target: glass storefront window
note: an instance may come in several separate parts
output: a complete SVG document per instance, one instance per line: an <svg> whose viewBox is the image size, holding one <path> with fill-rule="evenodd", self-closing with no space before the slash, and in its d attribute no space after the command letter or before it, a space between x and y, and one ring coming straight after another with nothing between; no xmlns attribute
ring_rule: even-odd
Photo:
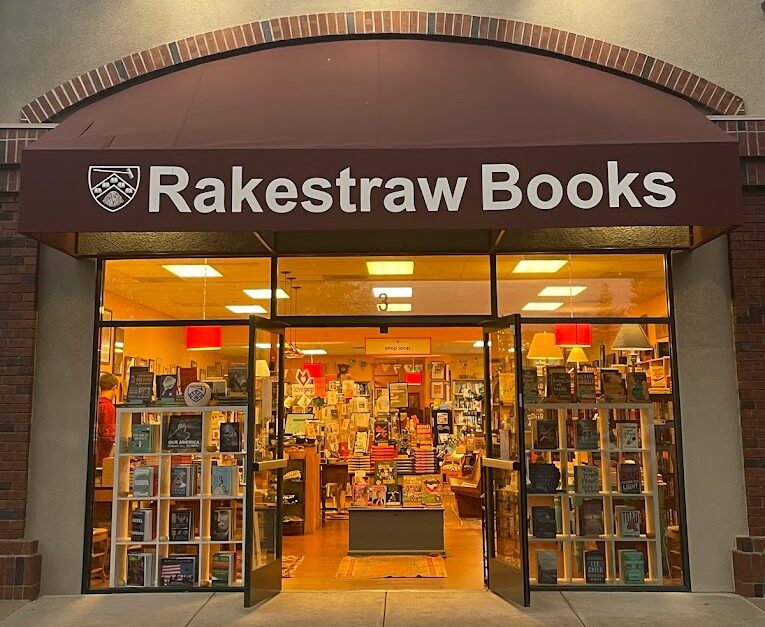
<svg viewBox="0 0 765 627"><path fill-rule="evenodd" d="M650 254L551 254L547 255L501 255L497 256L498 302L500 316L518 313L525 317L573 316L578 317L662 317L668 315L664 259L664 255Z"/></svg>

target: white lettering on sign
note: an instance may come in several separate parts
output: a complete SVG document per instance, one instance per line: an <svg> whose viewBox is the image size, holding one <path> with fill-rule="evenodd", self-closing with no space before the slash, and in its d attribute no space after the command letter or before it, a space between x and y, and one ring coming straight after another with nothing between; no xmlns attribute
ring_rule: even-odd
<svg viewBox="0 0 765 627"><path fill-rule="evenodd" d="M280 176L267 181L262 178L245 178L242 165L232 166L230 181L212 177L204 177L192 183L187 170L179 166L159 165L150 167L148 211L154 214L173 206L179 213L262 213L266 210L278 214L287 214L300 210L310 213L325 213L338 206L341 212L351 214L384 210L392 214L404 214L424 210L430 213L459 212L470 177L393 177L386 180L380 177L354 177L350 167L343 168L333 180L321 177L309 177L302 181ZM483 211L505 211L517 209L525 200L532 208L542 211L554 210L565 202L578 209L588 210L606 203L608 208L667 208L675 203L677 196L672 175L663 171L642 172L621 170L618 161L607 161L601 172L582 172L562 178L551 173L522 173L516 165L509 163L482 164L480 180Z"/></svg>

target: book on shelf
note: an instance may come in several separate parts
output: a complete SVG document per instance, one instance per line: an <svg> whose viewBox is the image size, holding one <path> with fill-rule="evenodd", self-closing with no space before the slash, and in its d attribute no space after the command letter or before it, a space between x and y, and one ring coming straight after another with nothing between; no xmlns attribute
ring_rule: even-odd
<svg viewBox="0 0 765 627"><path fill-rule="evenodd" d="M618 472L619 492L623 494L641 494L641 468L639 464L626 462L618 464Z"/></svg>
<svg viewBox="0 0 765 627"><path fill-rule="evenodd" d="M576 448L580 450L597 450L599 447L599 434L597 421L592 419L580 419L576 420Z"/></svg>
<svg viewBox="0 0 765 627"><path fill-rule="evenodd" d="M421 506L423 488L422 479L420 475L404 475L402 478L402 503L404 507Z"/></svg>
<svg viewBox="0 0 765 627"><path fill-rule="evenodd" d="M578 464L574 468L574 489L576 493L587 494L598 494L601 490L601 485L600 468L596 466Z"/></svg>
<svg viewBox="0 0 765 627"><path fill-rule="evenodd" d="M221 422L219 426L219 446L220 452L234 453L242 451L241 436L241 424L236 421L234 422Z"/></svg>
<svg viewBox="0 0 765 627"><path fill-rule="evenodd" d="M132 475L132 480L133 484L132 495L135 498L150 498L155 496L157 492L158 474L158 466L138 466L134 468Z"/></svg>
<svg viewBox="0 0 765 627"><path fill-rule="evenodd" d="M135 424L131 425L131 436L129 452L136 454L147 454L157 452L158 439L159 435L159 424L153 423L144 423L140 424Z"/></svg>
<svg viewBox="0 0 765 627"><path fill-rule="evenodd" d="M198 373L196 367L179 367L179 391L180 395L183 395L188 385L198 381Z"/></svg>
<svg viewBox="0 0 765 627"><path fill-rule="evenodd" d="M528 484L527 489L529 493L552 493L558 490L561 476L560 469L553 463L536 462L528 464Z"/></svg>
<svg viewBox="0 0 765 627"><path fill-rule="evenodd" d="M639 437L638 424L634 422L628 423L617 423L616 427L617 433L617 446L622 450L636 450L640 448L640 442Z"/></svg>
<svg viewBox="0 0 765 627"><path fill-rule="evenodd" d="M641 532L642 512L634 507L625 505L617 505L614 509L614 514L616 526L616 535L625 538L639 537Z"/></svg>
<svg viewBox="0 0 765 627"><path fill-rule="evenodd" d="M374 474L375 481L385 485L391 485L396 484L396 464L394 460L382 460L376 462L375 469L375 476Z"/></svg>
<svg viewBox="0 0 765 627"><path fill-rule="evenodd" d="M230 586L234 583L236 568L236 551L219 551L212 554L211 563L211 583L212 587L221 587Z"/></svg>
<svg viewBox="0 0 765 627"><path fill-rule="evenodd" d="M578 508L578 524L577 535L590 537L604 535L604 519L603 504L601 500L589 499L584 499Z"/></svg>
<svg viewBox="0 0 765 627"><path fill-rule="evenodd" d="M440 506L442 503L442 489L441 474L428 474L426 475L422 475L422 492L421 501L424 506Z"/></svg>
<svg viewBox="0 0 765 627"><path fill-rule="evenodd" d="M587 371L579 371L575 373L575 379L576 397L579 402L596 402L596 396L595 373Z"/></svg>
<svg viewBox="0 0 765 627"><path fill-rule="evenodd" d="M169 452L198 453L202 451L202 413L198 414L173 414L168 417L167 422L167 427L164 445L165 450Z"/></svg>
<svg viewBox="0 0 765 627"><path fill-rule="evenodd" d="M522 386L524 402L527 404L532 403L538 403L540 400L538 374L536 368L522 368Z"/></svg>
<svg viewBox="0 0 765 627"><path fill-rule="evenodd" d="M366 431L357 431L355 435L353 453L367 453L369 448L369 433Z"/></svg>
<svg viewBox="0 0 765 627"><path fill-rule="evenodd" d="M550 506L531 506L532 535L537 538L545 538L554 539L557 535L557 528L555 508Z"/></svg>
<svg viewBox="0 0 765 627"><path fill-rule="evenodd" d="M211 516L211 541L226 542L233 540L233 525L232 508L224 508L221 507L212 509Z"/></svg>
<svg viewBox="0 0 765 627"><path fill-rule="evenodd" d="M606 580L605 571L605 555L603 551L597 550L589 550L584 552L584 559L585 581L589 584L605 584Z"/></svg>
<svg viewBox="0 0 765 627"><path fill-rule="evenodd" d="M196 465L188 464L171 466L170 473L170 484L169 489L171 497L187 497L194 496L197 491L197 478Z"/></svg>
<svg viewBox="0 0 765 627"><path fill-rule="evenodd" d="M558 580L557 551L548 551L536 550L536 560L537 584L557 584Z"/></svg>
<svg viewBox="0 0 765 627"><path fill-rule="evenodd" d="M170 512L169 529L169 539L173 542L189 542L193 537L193 513L191 509L187 508L172 508Z"/></svg>
<svg viewBox="0 0 765 627"><path fill-rule="evenodd" d="M159 586L193 587L197 580L197 557L193 555L172 555L160 558L160 567Z"/></svg>
<svg viewBox="0 0 765 627"><path fill-rule="evenodd" d="M213 465L212 470L211 493L215 496L238 496L238 467L235 465Z"/></svg>
<svg viewBox="0 0 765 627"><path fill-rule="evenodd" d="M543 450L559 449L558 423L557 419L550 419L544 418L532 421L533 440L534 448Z"/></svg>
<svg viewBox="0 0 765 627"><path fill-rule="evenodd" d="M176 404L178 388L178 379L176 374L160 374L156 376L156 398L160 404Z"/></svg>
<svg viewBox="0 0 765 627"><path fill-rule="evenodd" d="M387 419L376 418L374 422L374 443L387 443L389 440L389 423Z"/></svg>
<svg viewBox="0 0 765 627"><path fill-rule="evenodd" d="M131 367L128 382L128 387L125 400L126 404L131 405L145 405L151 403L154 384L154 374L146 368L141 368Z"/></svg>
<svg viewBox="0 0 765 627"><path fill-rule="evenodd" d="M137 508L132 510L131 515L131 540L138 542L147 542L154 539L154 513L152 509L146 508Z"/></svg>
<svg viewBox="0 0 765 627"><path fill-rule="evenodd" d="M127 569L126 586L149 587L154 585L154 575L155 553L133 552L127 553Z"/></svg>
<svg viewBox="0 0 765 627"><path fill-rule="evenodd" d="M606 403L621 403L626 401L626 393L624 380L621 373L618 369L605 369L600 369L601 381L601 387L603 398Z"/></svg>
<svg viewBox="0 0 765 627"><path fill-rule="evenodd" d="M228 370L226 382L227 390L227 396L235 398L243 398L247 396L247 364L230 364Z"/></svg>
<svg viewBox="0 0 765 627"><path fill-rule="evenodd" d="M549 366L546 371L546 396L548 402L558 402L567 403L571 402L571 378L565 366Z"/></svg>
<svg viewBox="0 0 765 627"><path fill-rule="evenodd" d="M650 402L647 377L647 373L642 371L627 372L626 378L627 392L627 398L628 402L641 403L645 403Z"/></svg>
<svg viewBox="0 0 765 627"><path fill-rule="evenodd" d="M369 485L368 494L368 505L372 507L385 507L386 501L387 486L380 484Z"/></svg>
<svg viewBox="0 0 765 627"><path fill-rule="evenodd" d="M631 549L624 549L618 551L619 561L620 581L625 584L641 584L645 582L645 558L642 552Z"/></svg>
<svg viewBox="0 0 765 627"><path fill-rule="evenodd" d="M388 485L386 492L386 507L401 507L402 505L401 487L397 485Z"/></svg>
<svg viewBox="0 0 765 627"><path fill-rule="evenodd" d="M368 491L369 487L368 480L363 473L355 473L353 479L351 487L352 487L352 502L353 506L358 507L368 506Z"/></svg>

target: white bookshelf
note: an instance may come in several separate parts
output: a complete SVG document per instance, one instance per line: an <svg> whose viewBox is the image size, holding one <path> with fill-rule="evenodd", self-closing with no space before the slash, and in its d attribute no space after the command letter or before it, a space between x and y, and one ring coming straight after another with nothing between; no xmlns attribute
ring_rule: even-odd
<svg viewBox="0 0 765 627"><path fill-rule="evenodd" d="M240 494L229 496L211 494L212 465L223 457L240 462L245 454L247 405L233 405L197 407L169 405L165 406L139 407L123 406L117 408L113 488L110 567L110 587L127 586L127 556L131 549L154 554L154 569L153 586L159 585L160 559L184 547L194 547L197 557L197 586L209 586L211 579L211 558L213 553L222 550L236 551L240 572L242 561L242 542L246 513L243 507L243 487L237 483L233 486ZM172 414L202 414L202 451L198 453L178 453L163 451L165 419ZM170 480L172 463L180 456L191 458L202 467L197 495L185 497L170 497ZM172 504L189 508L194 512L194 528L198 529L198 535L185 542L169 542L169 523ZM156 450L150 453L139 454L130 452L131 427L134 415L138 417L136 421L146 424L158 424ZM150 465L157 467L157 493L151 497L136 497L132 495L131 466ZM234 536L230 541L211 540L211 519L214 501L232 507L232 524ZM154 539L147 541L132 541L130 534L132 510L143 505L154 510ZM220 422L239 422L242 451L221 453L217 449L219 443L216 436ZM242 513L241 528L236 515L237 508ZM242 580L238 577L233 586L242 586Z"/></svg>
<svg viewBox="0 0 765 627"><path fill-rule="evenodd" d="M465 425L470 426L477 427L481 425L482 408L483 402L475 400L474 396L483 395L484 380L473 378L452 379L452 399L453 421L455 426L461 426Z"/></svg>
<svg viewBox="0 0 765 627"><path fill-rule="evenodd" d="M558 585L587 585L576 567L575 545L579 542L591 545L584 550L590 550L592 543L597 542L603 546L606 560L606 585L615 587L641 585L621 583L618 571L620 545L645 544L648 570L643 586L663 585L662 555L657 464L652 403L540 403L527 403L526 408L528 413L544 410L555 413L558 420L558 448L550 449L534 448L532 439L527 435L527 450L543 455L548 464L555 453L561 475L561 491L553 493L527 493L529 517L532 505L552 505L555 497L560 497L562 532L553 539L535 537L529 526L530 566L536 572L535 550L556 550L562 561L558 568ZM595 450L568 447L567 420L583 411L597 412L599 446ZM612 454L618 454L620 461L625 453L640 460L642 492L638 494L621 493L613 487L610 462ZM601 492L593 494L575 492L573 486L574 461L570 460L573 454L600 454L600 470ZM579 536L572 532L570 521L576 517L575 507L584 499L601 499L603 503L604 534L597 536ZM620 503L629 504L641 501L646 533L636 537L621 537L616 535L615 505ZM624 450L610 440L611 427L618 422L623 422L624 413L638 413L640 448ZM540 584L544 587L554 587L555 584ZM536 578L532 576L531 583L537 584Z"/></svg>

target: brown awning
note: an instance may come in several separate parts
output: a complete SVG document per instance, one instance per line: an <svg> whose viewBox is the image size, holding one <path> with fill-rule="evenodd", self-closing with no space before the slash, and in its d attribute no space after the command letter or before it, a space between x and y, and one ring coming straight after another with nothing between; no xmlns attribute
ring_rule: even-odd
<svg viewBox="0 0 765 627"><path fill-rule="evenodd" d="M554 58L483 45L417 40L343 40L269 49L204 63L137 84L78 110L22 154L20 229L28 233L262 231L445 229L513 229L606 226L729 226L741 222L742 206L736 142L683 100L625 78Z"/></svg>

